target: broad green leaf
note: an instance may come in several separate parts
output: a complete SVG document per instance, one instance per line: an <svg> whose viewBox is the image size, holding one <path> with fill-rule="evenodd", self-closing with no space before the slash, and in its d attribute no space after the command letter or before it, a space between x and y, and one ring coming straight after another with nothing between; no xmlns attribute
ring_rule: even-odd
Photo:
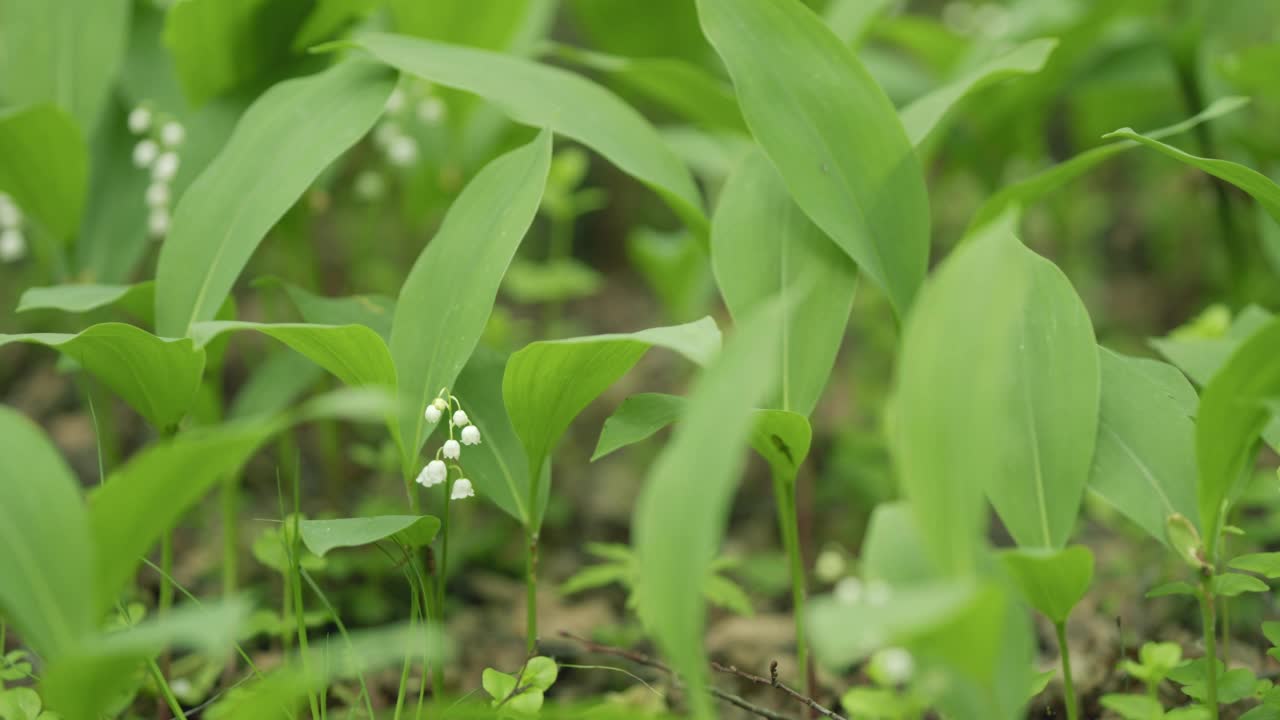
<svg viewBox="0 0 1280 720"><path fill-rule="evenodd" d="M326 41L349 25L363 19L382 4L379 0L317 0L313 9L292 40L291 49L296 53L305 51L314 45Z"/></svg>
<svg viewBox="0 0 1280 720"><path fill-rule="evenodd" d="M1280 350L1280 320L1272 320L1246 340L1217 372L1203 389L1196 425L1196 451L1199 470L1198 499L1200 522L1210 563L1215 561L1225 512L1243 489L1244 479L1249 475L1259 434L1266 426L1272 415L1263 402L1280 394L1280 364L1274 361Z"/></svg>
<svg viewBox="0 0 1280 720"><path fill-rule="evenodd" d="M1237 349L1255 332L1267 324L1273 317L1271 313L1255 305L1249 305L1238 313L1225 332L1209 334L1175 332L1165 337L1150 340L1153 347L1201 387L1207 385Z"/></svg>
<svg viewBox="0 0 1280 720"><path fill-rule="evenodd" d="M639 612L673 666L690 687L688 698L697 717L712 715L706 696L700 691L706 684L707 665L702 641L706 620L704 585L723 538L730 503L744 462L742 449L750 441L753 425L752 408L766 396L776 375L777 357L757 349L775 345L780 313L790 310L781 301L762 305L739 323L724 349L700 375L672 439L649 471L634 514L633 539L642 584L638 587Z"/></svg>
<svg viewBox="0 0 1280 720"><path fill-rule="evenodd" d="M159 430L174 429L193 404L200 386L205 363L205 353L189 339L167 339L158 337L131 325L119 323L101 323L76 334L39 333L19 335L0 335L0 345L17 342L43 345L54 349L73 360L118 395Z"/></svg>
<svg viewBox="0 0 1280 720"><path fill-rule="evenodd" d="M641 441L651 436L659 430L676 421L685 408L686 401L683 397L659 393L642 393L628 397L604 423L592 458L593 462L621 448Z"/></svg>
<svg viewBox="0 0 1280 720"><path fill-rule="evenodd" d="M1107 134L1104 138L1121 138L1138 142L1182 163L1199 169L1231 184L1253 197L1275 221L1280 222L1280 186L1261 173L1240 164L1218 159L1198 157L1162 142L1150 136L1138 133L1130 128L1124 128Z"/></svg>
<svg viewBox="0 0 1280 720"><path fill-rule="evenodd" d="M1214 577L1212 583L1214 595L1226 597L1234 597L1246 593L1268 592L1270 589L1268 585L1254 576L1237 573L1227 572Z"/></svg>
<svg viewBox="0 0 1280 720"><path fill-rule="evenodd" d="M604 88L574 73L513 56L388 34L372 33L358 37L355 43L389 65L438 84L478 95L499 106L517 123L546 128L590 146L623 170L658 192L693 230L703 231L707 227L699 192L685 167L644 118Z"/></svg>
<svg viewBox="0 0 1280 720"><path fill-rule="evenodd" d="M764 409L755 411L755 423L750 443L752 447L766 462L770 467L776 482L782 482L789 493L793 493L795 480L799 468L809 454L812 432L807 416L784 410Z"/></svg>
<svg viewBox="0 0 1280 720"><path fill-rule="evenodd" d="M1280 578L1280 553L1272 552L1265 552L1238 556L1230 560L1229 567L1261 574L1270 579Z"/></svg>
<svg viewBox="0 0 1280 720"><path fill-rule="evenodd" d="M364 325L342 325L338 326L291 323L272 324L237 321L212 321L195 323L189 332L198 347L204 347L223 334L247 330L270 336L305 356L350 386L382 386L389 389L396 387L396 371L386 344L378 334Z"/></svg>
<svg viewBox="0 0 1280 720"><path fill-rule="evenodd" d="M679 59L669 58L635 58L610 55L557 44L555 51L557 55L580 66L610 75L625 86L672 111L683 119L713 130L748 131L732 90L728 85L696 65Z"/></svg>
<svg viewBox="0 0 1280 720"><path fill-rule="evenodd" d="M0 610L32 650L48 663L71 650L92 627L96 615L86 580L92 573L92 546L87 529L86 514L79 495L79 482L48 439L32 421L6 406L0 406L0 575L6 579L0 586Z"/></svg>
<svg viewBox="0 0 1280 720"><path fill-rule="evenodd" d="M173 5L166 14L163 43L169 49L186 98L194 106L200 106L211 98L271 75L288 62L291 52L291 40L313 3L306 0L184 0Z"/></svg>
<svg viewBox="0 0 1280 720"><path fill-rule="evenodd" d="M325 377L325 370L308 358L290 349L281 348L254 365L248 378L236 393L226 415L230 419L241 419L258 415L268 415L282 412Z"/></svg>
<svg viewBox="0 0 1280 720"><path fill-rule="evenodd" d="M344 61L319 74L280 83L263 94L245 113L225 147L182 196L175 210L172 228L161 249L156 275L156 323L160 335L184 337L196 322L212 320L241 271L265 235L327 166L367 132L381 113L394 84L393 75L371 63Z"/></svg>
<svg viewBox="0 0 1280 720"><path fill-rule="evenodd" d="M921 145L939 124L948 111L967 95L989 85L1012 76L1037 73L1042 69L1058 43L1054 38L1041 38L1027 42L968 71L943 86L912 102L901 110L901 120L910 141L915 147Z"/></svg>
<svg viewBox="0 0 1280 720"><path fill-rule="evenodd" d="M81 131L64 111L52 105L45 104L0 113L0 192L10 195L22 214L36 222L60 243L65 243L77 229L84 204L88 177L88 149ZM7 17L3 26L13 21Z"/></svg>
<svg viewBox="0 0 1280 720"><path fill-rule="evenodd" d="M83 313L102 308L117 306L144 320L150 320L154 309L154 282L149 281L130 285L74 284L29 288L21 295L16 312L38 310L56 310L72 313Z"/></svg>
<svg viewBox="0 0 1280 720"><path fill-rule="evenodd" d="M508 357L480 345L458 377L455 392L467 410L471 421L481 432L483 443L467 450L466 469L478 495L488 499L525 526L533 523L529 507L529 476L524 448L509 419L502 395L502 384ZM549 492L549 463L544 463L539 482L540 496L536 506L544 508Z"/></svg>
<svg viewBox="0 0 1280 720"><path fill-rule="evenodd" d="M878 504L871 513L863 543L861 559L864 577L869 581L883 581L895 586L905 586L927 582L937 576L910 505L903 501Z"/></svg>
<svg viewBox="0 0 1280 720"><path fill-rule="evenodd" d="M268 275L255 281L255 286L275 286L283 289L306 323L330 325L364 325L372 329L385 340L389 340L395 305L395 299L383 295L364 294L341 297L330 297L318 295L298 286Z"/></svg>
<svg viewBox="0 0 1280 720"><path fill-rule="evenodd" d="M852 48L857 48L879 14L892 4L891 0L831 0L824 11L824 20L836 36Z"/></svg>
<svg viewBox="0 0 1280 720"><path fill-rule="evenodd" d="M491 162L470 181L451 206L438 232L419 256L400 290L392 323L390 346L398 374L400 404L398 430L403 472L411 473L421 448L431 430L423 415L424 408L443 388L451 387L472 353L489 318L503 276L534 217L542 197L549 169L552 143L551 133L544 130L534 141Z"/></svg>
<svg viewBox="0 0 1280 720"><path fill-rule="evenodd" d="M707 364L718 349L721 334L710 317L684 325L649 329L627 334L610 334L532 343L510 356L503 379L503 399L513 427L524 446L529 477L536 476L550 458L554 448L575 417L589 404L631 369L651 347L658 346L672 350L699 364ZM540 523L544 508L540 502L533 512L535 526Z"/></svg>
<svg viewBox="0 0 1280 720"><path fill-rule="evenodd" d="M772 351L781 355L778 395L769 399L768 406L808 415L812 412L826 385L842 342L857 283L857 268L823 232L809 220L791 198L769 160L757 150L746 157L727 180L712 220L711 257L716 281L733 317L741 317L758 303L777 295L794 299L791 312L782 318L779 346Z"/></svg>
<svg viewBox="0 0 1280 720"><path fill-rule="evenodd" d="M940 571L950 573L971 571L984 516L976 493L982 486L1019 546L1061 548L1072 530L1083 495L1096 438L1099 397L1098 355L1087 313L1062 272L1006 233L991 233L958 248L921 294L921 305L908 320L898 367L892 446L903 486Z"/></svg>
<svg viewBox="0 0 1280 720"><path fill-rule="evenodd" d="M128 37L132 3L126 0L3 0L0 6L0 87L0 105L20 106L45 102L54 103L71 116L80 127L83 138L95 130L101 112L122 61Z"/></svg>
<svg viewBox="0 0 1280 720"><path fill-rule="evenodd" d="M730 71L746 121L802 210L888 294L900 316L906 313L925 274L929 251L928 202L921 168L891 102L852 53L817 17L797 0L697 0L702 27Z"/></svg>
<svg viewBox="0 0 1280 720"><path fill-rule="evenodd" d="M877 649L890 645L900 645L941 627L955 618L972 602L979 591L971 580L932 581L893 588L887 598L873 603L863 597L857 599L826 595L814 598L805 611L810 621L810 636L815 656L827 666L841 669L864 659ZM857 623L848 622L852 616L860 619Z"/></svg>
<svg viewBox="0 0 1280 720"><path fill-rule="evenodd" d="M1178 369L1157 361L1120 355L1104 348L1099 348L1101 392L1097 437L1089 478L1089 489L1132 520L1160 542L1166 542L1165 525L1167 518L1174 513L1196 518L1196 465L1194 445L1195 427L1193 419L1198 399L1191 385Z"/></svg>
<svg viewBox="0 0 1280 720"><path fill-rule="evenodd" d="M1126 720L1161 720L1165 715L1163 707L1157 699L1142 695L1107 694L1103 696L1100 701L1102 706L1116 713Z"/></svg>
<svg viewBox="0 0 1280 720"><path fill-rule="evenodd" d="M126 283L134 279L134 269L155 243L148 230L149 209L145 203L146 191L151 182L151 172L135 166L132 155L140 138L128 128L128 99L118 92L107 105L99 131L92 136L88 148L89 172L84 206L75 240L69 271L79 281L109 284ZM179 197L183 188L174 183L170 185L171 197ZM182 164L195 161L183 148ZM135 37L146 33L142 26L133 31ZM146 315L151 318L155 310L153 301Z"/></svg>
<svg viewBox="0 0 1280 720"><path fill-rule="evenodd" d="M1194 596L1199 593L1196 587L1184 581L1172 581L1174 582L1165 583L1149 590L1144 596L1149 599L1168 596L1181 595Z"/></svg>
<svg viewBox="0 0 1280 720"><path fill-rule="evenodd" d="M310 551L321 557L336 548L370 545L389 538L399 543L415 548L428 544L440 528L440 520L432 516L422 515L387 515L383 516L324 520L301 520L300 525L301 539Z"/></svg>
<svg viewBox="0 0 1280 720"><path fill-rule="evenodd" d="M249 617L250 606L246 601L234 599L209 606L175 608L165 616L117 631L100 633L87 638L73 654L50 664L42 674L41 690L49 706L68 718L100 717L108 705L135 680L142 662L154 657L167 648L195 649L211 660L223 660Z"/></svg>
<svg viewBox="0 0 1280 720"><path fill-rule="evenodd" d="M1083 152L1066 161L1048 168L1026 179L1006 186L989 198L979 209L970 222L966 235L971 236L1011 208L1019 208L1032 203L1086 172L1110 157L1138 146L1137 142L1126 140L1096 147ZM1163 138L1187 132L1204 122L1223 116L1248 104L1250 99L1241 97L1225 97L1214 101L1204 110L1191 118L1167 127L1147 133L1147 138Z"/></svg>
<svg viewBox="0 0 1280 720"><path fill-rule="evenodd" d="M1028 549L1013 549L1002 552L1000 556L1008 573L1029 604L1056 624L1065 623L1072 609L1084 596L1092 582L1094 569L1094 557L1086 546L1074 545L1060 550Z"/></svg>
<svg viewBox="0 0 1280 720"><path fill-rule="evenodd" d="M647 227L636 227L628 234L626 242L627 257L631 265L646 281L660 302L666 318L671 322L686 322L705 314L713 283L707 254L693 235L686 231L663 233Z"/></svg>
<svg viewBox="0 0 1280 720"><path fill-rule="evenodd" d="M521 679L522 684L527 684L539 690L546 691L555 683L558 675L558 664L551 658L540 655L529 660L524 669Z"/></svg>
<svg viewBox="0 0 1280 720"><path fill-rule="evenodd" d="M509 48L538 4L546 4L545 0L505 0L499 3L473 3L466 0L435 0L426 3L415 0L389 0L388 6L397 31L403 34L437 41L500 51Z"/></svg>

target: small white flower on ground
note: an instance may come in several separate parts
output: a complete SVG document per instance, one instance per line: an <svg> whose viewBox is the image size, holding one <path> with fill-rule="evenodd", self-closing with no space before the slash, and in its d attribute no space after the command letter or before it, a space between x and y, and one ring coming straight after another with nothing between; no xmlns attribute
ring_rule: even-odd
<svg viewBox="0 0 1280 720"><path fill-rule="evenodd" d="M424 123L428 125L434 125L440 122L444 118L446 107L442 99L432 96L424 99L419 102L416 109L418 118Z"/></svg>
<svg viewBox="0 0 1280 720"><path fill-rule="evenodd" d="M435 424L441 419L442 415L441 411L433 403L425 408L424 416L427 422Z"/></svg>
<svg viewBox="0 0 1280 720"><path fill-rule="evenodd" d="M156 160L159 154L159 147L152 139L144 139L138 143L134 148L132 158L135 165L140 168L146 168L151 166Z"/></svg>
<svg viewBox="0 0 1280 720"><path fill-rule="evenodd" d="M417 479L418 483L428 488L443 483L447 477L447 468L444 462L439 460L432 460L423 469Z"/></svg>
<svg viewBox="0 0 1280 720"><path fill-rule="evenodd" d="M842 579L835 585L834 594L836 598L840 603L850 605L857 604L861 599L863 591L863 584L858 578L850 576Z"/></svg>
<svg viewBox="0 0 1280 720"><path fill-rule="evenodd" d="M160 133L161 140L164 145L168 147L175 147L181 144L185 138L185 129L181 124L175 121L168 121L162 127Z"/></svg>
<svg viewBox="0 0 1280 720"><path fill-rule="evenodd" d="M127 123L130 131L136 134L141 134L147 131L150 127L152 118L150 110L144 107L136 107L129 113Z"/></svg>
<svg viewBox="0 0 1280 720"><path fill-rule="evenodd" d="M0 229L15 229L21 224L21 213L16 205L7 194L0 193Z"/></svg>
<svg viewBox="0 0 1280 720"><path fill-rule="evenodd" d="M825 549L818 556L815 563L815 574L820 581L828 583L834 582L846 572L847 564L842 554L836 550Z"/></svg>
<svg viewBox="0 0 1280 720"><path fill-rule="evenodd" d="M453 414L452 419L453 424L458 427L464 427L468 425L470 421L465 411L459 409Z"/></svg>
<svg viewBox="0 0 1280 720"><path fill-rule="evenodd" d="M152 167L152 175L154 180L161 181L168 181L173 179L178 169L179 163L179 159L177 154L173 152L166 152L155 158L155 163Z"/></svg>
<svg viewBox="0 0 1280 720"><path fill-rule="evenodd" d="M418 158L418 147L415 139L405 136L398 136L391 140L387 148L388 159L392 164L403 167L412 165Z"/></svg>
<svg viewBox="0 0 1280 720"><path fill-rule="evenodd" d="M442 453L445 458L452 459L459 459L461 447L457 440L449 439L443 444Z"/></svg>
<svg viewBox="0 0 1280 720"><path fill-rule="evenodd" d="M453 483L451 494L451 499L455 500L474 497L474 489L470 480L466 478L460 478Z"/></svg>
<svg viewBox="0 0 1280 720"><path fill-rule="evenodd" d="M400 89L396 87L387 99L385 106L386 111L390 113L397 113L403 108L405 101L405 97L404 92Z"/></svg>
<svg viewBox="0 0 1280 720"><path fill-rule="evenodd" d="M372 201L381 198L386 192L386 182L382 174L374 170L364 170L358 174L354 182L354 190L357 196L363 200Z"/></svg>
<svg viewBox="0 0 1280 720"><path fill-rule="evenodd" d="M866 601L869 605L876 606L882 606L888 603L890 598L891 590L886 582L879 580L873 580L867 583L866 590Z"/></svg>
<svg viewBox="0 0 1280 720"><path fill-rule="evenodd" d="M900 685L910 681L915 669L913 656L906 650L897 646L884 649L877 653L872 663L878 667L884 680L893 685Z"/></svg>
<svg viewBox="0 0 1280 720"><path fill-rule="evenodd" d="M169 204L170 196L170 190L168 184L163 182L153 182L148 187L145 194L146 204L152 208L164 208Z"/></svg>
<svg viewBox="0 0 1280 720"><path fill-rule="evenodd" d="M14 262L21 259L25 255L26 249L25 239L20 230L13 228L7 228L0 232L0 262Z"/></svg>
<svg viewBox="0 0 1280 720"><path fill-rule="evenodd" d="M464 445L478 445L481 441L481 434L478 428L473 425L469 425L461 430L461 440Z"/></svg>
<svg viewBox="0 0 1280 720"><path fill-rule="evenodd" d="M157 208L152 210L148 217L148 229L151 236L156 238L160 238L167 234L170 226L170 217L168 211L163 208Z"/></svg>

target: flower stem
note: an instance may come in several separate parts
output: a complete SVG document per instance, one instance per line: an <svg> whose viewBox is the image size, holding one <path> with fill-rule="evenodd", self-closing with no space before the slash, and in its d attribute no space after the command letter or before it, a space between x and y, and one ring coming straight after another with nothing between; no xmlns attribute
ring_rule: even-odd
<svg viewBox="0 0 1280 720"><path fill-rule="evenodd" d="M1068 720L1075 720L1079 717L1078 700L1075 692L1070 659L1070 653L1066 635L1066 622L1062 621L1055 624L1057 638L1062 664L1062 672L1064 687L1064 698Z"/></svg>
<svg viewBox="0 0 1280 720"><path fill-rule="evenodd" d="M538 536L536 532L526 528L527 564L526 589L526 648L528 656L533 656L536 651L537 643L537 588L536 584L537 568L537 554Z"/></svg>
<svg viewBox="0 0 1280 720"><path fill-rule="evenodd" d="M1212 588L1212 573L1207 569L1201 574L1201 592L1199 596L1205 652L1205 665L1206 705L1211 720L1219 720L1219 708L1217 686L1217 668L1215 599Z"/></svg>
<svg viewBox="0 0 1280 720"><path fill-rule="evenodd" d="M798 675L809 685L809 664L804 609L806 598L806 581L804 564L800 546L798 521L796 515L796 491L794 474L788 479L785 474L775 471L773 475L776 505L778 514L779 530L788 556L792 589L794 628ZM808 690L811 696L814 688L808 686Z"/></svg>

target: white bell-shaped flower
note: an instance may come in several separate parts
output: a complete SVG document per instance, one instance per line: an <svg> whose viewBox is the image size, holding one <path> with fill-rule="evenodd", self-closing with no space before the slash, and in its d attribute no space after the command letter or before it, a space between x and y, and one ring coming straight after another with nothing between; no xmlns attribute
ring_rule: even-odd
<svg viewBox="0 0 1280 720"><path fill-rule="evenodd" d="M159 238L164 236L168 233L170 226L170 216L167 210L163 208L154 208L148 216L148 229L151 236L155 238Z"/></svg>
<svg viewBox="0 0 1280 720"><path fill-rule="evenodd" d="M17 206L7 194L0 193L0 229L15 229L20 226L22 218L21 213Z"/></svg>
<svg viewBox="0 0 1280 720"><path fill-rule="evenodd" d="M185 129L181 123L174 121L169 121L162 126L160 132L161 142L167 147L173 148L181 144L185 138Z"/></svg>
<svg viewBox="0 0 1280 720"><path fill-rule="evenodd" d="M901 685L907 683L911 678L914 672L915 666L914 660L910 652L900 647L888 647L878 652L872 659L872 664L886 682L893 685Z"/></svg>
<svg viewBox="0 0 1280 720"><path fill-rule="evenodd" d="M438 422L442 416L442 411L433 404L431 404L426 407L424 414L426 421L433 424Z"/></svg>
<svg viewBox="0 0 1280 720"><path fill-rule="evenodd" d="M154 180L161 181L168 181L173 179L178 169L179 163L179 159L176 153L169 151L159 155L155 160L152 170L152 176Z"/></svg>
<svg viewBox="0 0 1280 720"><path fill-rule="evenodd" d="M155 208L164 208L168 206L170 199L170 189L168 184L164 182L153 182L148 187L145 194L145 200L148 207Z"/></svg>
<svg viewBox="0 0 1280 720"><path fill-rule="evenodd" d="M150 110L145 107L140 106L135 108L129 113L127 121L128 127L133 134L141 134L147 131L151 127L152 116Z"/></svg>
<svg viewBox="0 0 1280 720"><path fill-rule="evenodd" d="M132 156L133 161L136 166L140 168L149 168L156 161L160 151L159 147L155 141L150 139L144 139L135 145Z"/></svg>
<svg viewBox="0 0 1280 720"><path fill-rule="evenodd" d="M452 500L474 497L475 494L472 482L466 478L460 478L454 482L450 496Z"/></svg>
<svg viewBox="0 0 1280 720"><path fill-rule="evenodd" d="M461 430L461 442L466 445L478 445L481 441L481 434L478 428L474 425L469 425Z"/></svg>
<svg viewBox="0 0 1280 720"><path fill-rule="evenodd" d="M16 228L8 228L0 231L0 262L15 262L23 258L26 252L26 243L21 231Z"/></svg>
<svg viewBox="0 0 1280 720"><path fill-rule="evenodd" d="M404 167L413 165L418 157L418 145L413 138L402 135L392 139L387 146L387 155L390 162L394 165Z"/></svg>
<svg viewBox="0 0 1280 720"><path fill-rule="evenodd" d="M460 456L461 447L457 440L449 439L443 444L442 453L445 458L457 460Z"/></svg>
<svg viewBox="0 0 1280 720"><path fill-rule="evenodd" d="M447 477L447 468L444 462L439 460L431 460L423 469L417 479L418 483L428 488L443 483Z"/></svg>
<svg viewBox="0 0 1280 720"><path fill-rule="evenodd" d="M430 96L420 101L417 105L416 112L420 121L427 125L436 125L445 117L446 107L444 101L440 98L435 96Z"/></svg>
<svg viewBox="0 0 1280 720"><path fill-rule="evenodd" d="M466 412L460 409L453 414L452 419L453 424L458 427L466 427L470 422Z"/></svg>

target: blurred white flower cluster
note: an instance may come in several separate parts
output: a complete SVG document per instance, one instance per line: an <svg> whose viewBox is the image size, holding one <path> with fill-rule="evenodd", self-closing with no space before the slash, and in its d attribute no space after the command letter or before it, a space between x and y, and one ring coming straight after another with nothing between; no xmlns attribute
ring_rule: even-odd
<svg viewBox="0 0 1280 720"><path fill-rule="evenodd" d="M434 94L429 84L413 83L396 88L387 100L384 117L373 131L374 143L386 161L393 166L403 168L412 167L419 161L420 147L415 135L420 129L437 127L442 124L447 114L447 105L443 99ZM386 180L378 169L368 169L361 172L355 180L355 190L358 196L367 201L379 200L386 191Z"/></svg>
<svg viewBox="0 0 1280 720"><path fill-rule="evenodd" d="M450 464L459 477L446 486L450 499L463 499L475 496L472 481L465 477L460 462L462 445L474 446L481 443L481 431L474 425L456 397L444 390L424 410L424 418L432 425L439 422L450 410L448 431L449 437L436 453L436 457L423 468L416 480L420 485L428 488L448 483Z"/></svg>
<svg viewBox="0 0 1280 720"><path fill-rule="evenodd" d="M172 196L171 184L178 171L180 160L178 149L185 139L185 129L179 121L155 114L151 108L144 104L133 109L128 116L128 126L131 132L141 138L133 149L133 162L137 167L150 171L151 182L146 189L144 199L149 210L148 221L148 231L153 238L160 239L166 235L170 225Z"/></svg>
<svg viewBox="0 0 1280 720"><path fill-rule="evenodd" d="M11 263L22 259L26 254L26 239L22 232L22 223L23 219L21 211L9 195L0 192L0 262Z"/></svg>

